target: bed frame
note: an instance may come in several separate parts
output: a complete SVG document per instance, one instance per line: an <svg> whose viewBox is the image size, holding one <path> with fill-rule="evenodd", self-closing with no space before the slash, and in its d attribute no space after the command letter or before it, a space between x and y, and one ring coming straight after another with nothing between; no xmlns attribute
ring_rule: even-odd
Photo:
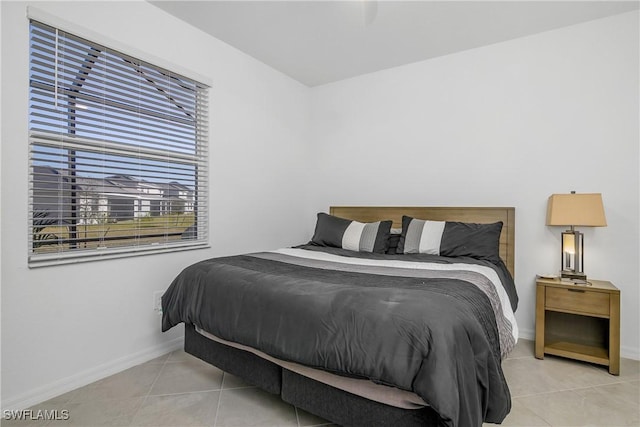
<svg viewBox="0 0 640 427"><path fill-rule="evenodd" d="M413 427L438 426L439 416L429 407L418 409L403 409L372 401L335 388L308 378L281 367L252 353L211 340L198 333L193 325L185 325L185 351L268 392L279 395L285 401L295 406L339 425L368 427L375 426L394 426ZM419 219L444 220L483 223L504 222L500 242L500 255L512 275L514 274L514 255L515 209L508 207L489 208L485 207L330 207L330 214L363 222L370 222L388 219L393 220L393 227L400 228L403 214Z"/></svg>

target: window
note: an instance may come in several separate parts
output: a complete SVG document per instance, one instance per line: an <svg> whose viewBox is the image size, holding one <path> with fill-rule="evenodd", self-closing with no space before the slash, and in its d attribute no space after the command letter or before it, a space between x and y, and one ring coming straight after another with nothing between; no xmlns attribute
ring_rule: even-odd
<svg viewBox="0 0 640 427"><path fill-rule="evenodd" d="M208 89L205 85L98 44L35 21L30 22L30 67L29 142L30 146L29 265L34 266L143 252L184 249L205 245L208 240L207 162L208 152Z"/></svg>

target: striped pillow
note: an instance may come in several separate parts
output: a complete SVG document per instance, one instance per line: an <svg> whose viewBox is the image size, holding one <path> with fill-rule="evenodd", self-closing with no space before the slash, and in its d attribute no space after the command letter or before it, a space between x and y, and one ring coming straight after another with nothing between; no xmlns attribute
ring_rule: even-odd
<svg viewBox="0 0 640 427"><path fill-rule="evenodd" d="M500 262L499 249L499 241L503 223L499 222L488 224L483 224L443 221L433 221L416 219L403 215L402 228L402 235L398 244L397 253L402 254L421 253L452 257L463 256L489 260L496 262Z"/></svg>
<svg viewBox="0 0 640 427"><path fill-rule="evenodd" d="M440 255L440 248L442 237L446 223L445 221L434 221L415 219L403 216L403 232L401 236L401 240L398 245L398 252L407 254L412 253L422 253L436 255ZM410 219L406 222L406 227L404 227L406 219Z"/></svg>
<svg viewBox="0 0 640 427"><path fill-rule="evenodd" d="M388 242L392 221L381 221L370 223L363 223L334 216L323 213L318 213L315 231L311 243L322 246L337 247L354 251L367 252L384 253L388 246Z"/></svg>

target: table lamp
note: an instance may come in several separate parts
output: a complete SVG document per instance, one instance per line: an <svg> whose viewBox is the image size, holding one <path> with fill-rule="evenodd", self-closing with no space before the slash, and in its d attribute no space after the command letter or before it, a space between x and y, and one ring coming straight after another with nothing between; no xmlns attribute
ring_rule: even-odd
<svg viewBox="0 0 640 427"><path fill-rule="evenodd" d="M569 230L562 232L561 247L561 277L565 278L586 280L586 275L583 270L583 254L584 238L582 233L578 231L573 227L580 226L598 227L607 226L601 193L587 193L577 194L573 191L569 194L552 194L548 200L546 226L570 226Z"/></svg>

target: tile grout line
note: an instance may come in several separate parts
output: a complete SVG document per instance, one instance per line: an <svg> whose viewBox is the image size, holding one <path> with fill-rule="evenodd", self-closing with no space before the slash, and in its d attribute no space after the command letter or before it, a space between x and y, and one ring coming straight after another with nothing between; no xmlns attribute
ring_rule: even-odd
<svg viewBox="0 0 640 427"><path fill-rule="evenodd" d="M590 385L581 387L565 388L554 390L543 391L543 392L525 394L517 396L512 396L513 399L517 399L525 397L538 396L542 395L547 394L562 392L579 390L596 389L602 387L604 387L619 384L623 384L628 381L620 381L618 382L609 383L594 385Z"/></svg>
<svg viewBox="0 0 640 427"><path fill-rule="evenodd" d="M553 427L554 427L554 424L550 421L548 420L544 414L540 414L535 410L526 405L523 401L519 403L525 407L525 408L545 422L548 426ZM543 394L545 393L541 393L539 394Z"/></svg>
<svg viewBox="0 0 640 427"><path fill-rule="evenodd" d="M222 377L221 381L220 388L217 405L216 408L216 414L215 412L213 427L217 427L217 421L223 392L225 379L226 377L226 372L222 370Z"/></svg>
<svg viewBox="0 0 640 427"><path fill-rule="evenodd" d="M166 358L163 362L161 367L149 388L146 394L144 395L135 411L134 412L129 425L133 427L135 425L134 422L139 412L142 407L146 402L153 388L163 372L172 352L169 352Z"/></svg>
<svg viewBox="0 0 640 427"><path fill-rule="evenodd" d="M294 407L296 417L297 427L301 427L300 422L298 411L298 410L297 406L293 405Z"/></svg>

